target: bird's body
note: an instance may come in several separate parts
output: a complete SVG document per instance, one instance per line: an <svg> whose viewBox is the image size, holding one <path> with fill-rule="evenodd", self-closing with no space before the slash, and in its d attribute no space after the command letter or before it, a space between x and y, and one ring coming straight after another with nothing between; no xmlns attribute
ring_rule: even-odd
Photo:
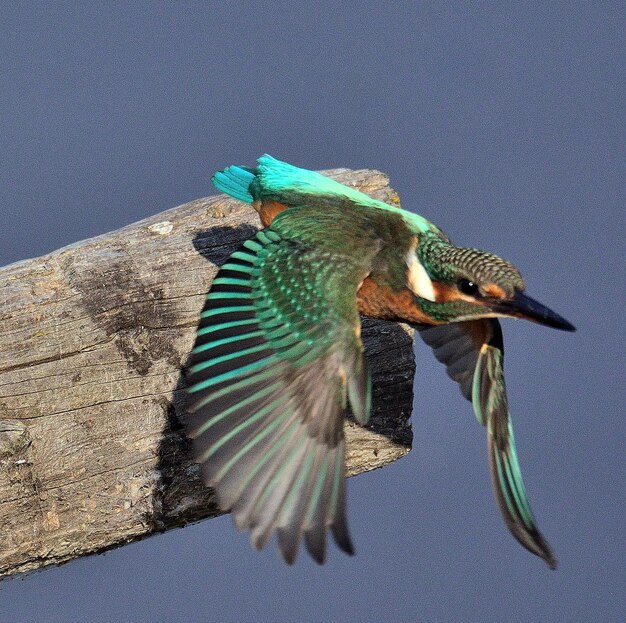
<svg viewBox="0 0 626 623"><path fill-rule="evenodd" d="M189 366L189 430L205 483L215 488L220 507L232 512L239 529L251 529L253 545L261 548L275 531L285 560L294 561L301 538L316 561L324 561L326 534L329 527L341 549L352 554L345 514L343 415L349 409L359 423L366 423L370 409L370 382L361 344L359 314L413 323L473 405L478 421L487 426L490 466L495 493L507 525L522 544L554 567L552 552L537 529L527 501L516 455L502 372L503 346L498 316L519 316L571 331L573 326L523 293L524 282L516 269L495 255L454 246L438 228L420 216L376 200L321 175L263 156L255 169L232 166L213 176L216 187L256 207L265 228L244 244L221 268L207 296Z"/></svg>

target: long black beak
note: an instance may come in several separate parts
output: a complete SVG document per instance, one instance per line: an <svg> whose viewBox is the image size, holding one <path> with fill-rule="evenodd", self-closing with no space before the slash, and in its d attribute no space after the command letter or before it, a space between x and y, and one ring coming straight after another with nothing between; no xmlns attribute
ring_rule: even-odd
<svg viewBox="0 0 626 623"><path fill-rule="evenodd" d="M488 306L495 312L509 316L525 318L547 326L566 331L576 331L575 327L561 316L532 298L517 289L514 298L507 300L500 300Z"/></svg>

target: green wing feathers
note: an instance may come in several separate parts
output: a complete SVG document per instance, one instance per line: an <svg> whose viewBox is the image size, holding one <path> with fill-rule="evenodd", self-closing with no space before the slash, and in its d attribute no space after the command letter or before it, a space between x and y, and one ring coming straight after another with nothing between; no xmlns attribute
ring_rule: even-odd
<svg viewBox="0 0 626 623"><path fill-rule="evenodd" d="M365 422L369 414L369 379L356 329L359 322L356 306L356 289L363 278L362 271L342 257L333 257L294 240L287 240L270 228L263 230L232 255L219 272L207 296L189 366L188 383L188 429L205 484L214 487L221 509L231 510L238 528L251 531L252 544L260 549L276 531L280 550L288 563L294 560L302 538L315 561L324 562L327 530L331 530L339 547L349 553L353 552L345 517L345 448L342 420L350 402L356 417Z"/></svg>
<svg viewBox="0 0 626 623"><path fill-rule="evenodd" d="M551 569L556 569L556 561L548 544L538 529L528 501L517 456L511 418L509 413L503 371L503 346L501 329L498 320L489 320L492 330L492 336L482 347L474 376L473 389L473 400L478 418L487 423L489 462L493 488L502 514L508 527L517 540L530 551L543 559Z"/></svg>
<svg viewBox="0 0 626 623"><path fill-rule="evenodd" d="M556 568L556 561L549 546L538 529L527 498L517 456L511 418L509 412L503 370L503 340L499 322L493 318L420 329L420 333L425 342L433 348L436 357L445 364L449 375L460 384L463 395L471 401L478 421L487 426L489 463L493 489L502 515L513 536L531 552L544 559L550 568Z"/></svg>

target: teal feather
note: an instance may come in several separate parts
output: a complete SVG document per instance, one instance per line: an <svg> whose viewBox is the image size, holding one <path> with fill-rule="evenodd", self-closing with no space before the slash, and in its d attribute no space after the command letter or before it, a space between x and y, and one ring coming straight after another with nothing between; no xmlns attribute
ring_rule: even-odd
<svg viewBox="0 0 626 623"><path fill-rule="evenodd" d="M365 256L353 261L343 256L321 252L290 238L288 232L299 228L298 209L282 221L281 230L266 229L244 243L243 250L235 252L220 271L207 296L188 370L189 419L187 426L205 482L215 488L219 504L225 511L230 509L239 528L250 529L253 546L261 548L275 531L284 560L293 562L302 538L314 559L321 563L325 556L326 531L330 528L338 545L350 554L353 550L345 518L345 442L343 436L343 415L349 403L358 421L367 422L371 404L370 381L357 328L356 289L367 273Z"/></svg>
<svg viewBox="0 0 626 623"><path fill-rule="evenodd" d="M556 568L556 561L548 544L538 529L528 501L517 456L511 418L509 412L503 370L503 346L501 329L498 321L493 318L421 328L420 333L425 342L433 348L436 357L446 365L448 374L460 384L463 395L471 401L477 420L487 427L489 462L494 493L502 515L509 529L517 540L530 551L544 559L550 568Z"/></svg>
<svg viewBox="0 0 626 623"><path fill-rule="evenodd" d="M232 165L221 171L215 173L212 179L213 184L221 191L234 197L235 198L245 202L252 203L254 199L249 189L250 185L255 180L255 171L249 168Z"/></svg>
<svg viewBox="0 0 626 623"><path fill-rule="evenodd" d="M217 188L239 200L251 203L256 200L270 199L289 206L304 205L313 199L320 204L330 201L337 203L348 201L357 206L372 208L401 215L413 227L420 232L439 231L432 223L418 215L375 199L355 189L340 183L324 175L283 162L265 154L258 159L258 168L251 168L232 165L214 174L212 181Z"/></svg>

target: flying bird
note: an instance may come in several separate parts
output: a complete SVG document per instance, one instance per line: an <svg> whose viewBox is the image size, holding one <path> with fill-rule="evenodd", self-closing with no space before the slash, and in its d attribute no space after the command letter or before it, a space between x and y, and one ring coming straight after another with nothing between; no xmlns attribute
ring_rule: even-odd
<svg viewBox="0 0 626 623"><path fill-rule="evenodd" d="M369 421L371 386L360 335L360 315L412 323L471 403L478 421L486 427L491 481L501 513L514 538L554 569L557 563L548 544L540 533L528 502L518 462L503 373L503 338L498 317L524 318L564 331L576 330L567 320L525 294L525 283L516 267L489 252L455 246L440 229L419 215L385 203L313 171L301 169L264 154L256 167L230 166L213 176L216 188L254 206L264 227L233 253L219 271L206 297L188 367L187 431L205 484L214 488L220 509L231 512L239 530L250 530L252 544L260 550L275 532L283 559L292 564L302 540L315 562L324 563L329 528L339 548L351 555L354 551L346 520L344 415L349 411L361 425Z"/></svg>

